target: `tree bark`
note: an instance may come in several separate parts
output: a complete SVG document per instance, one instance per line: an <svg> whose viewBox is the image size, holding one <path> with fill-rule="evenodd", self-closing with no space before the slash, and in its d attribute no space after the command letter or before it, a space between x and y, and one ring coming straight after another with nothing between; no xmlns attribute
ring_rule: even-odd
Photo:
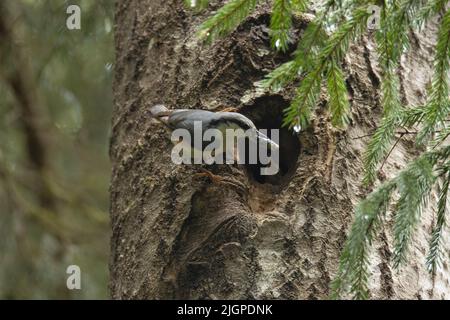
<svg viewBox="0 0 450 320"><path fill-rule="evenodd" d="M176 166L170 159L171 145L168 132L145 116L148 108L161 102L172 108L196 108L216 110L229 106L236 107L262 128L281 128L282 109L288 106L295 92L295 85L275 94L257 91L253 84L281 63L289 60L292 52L277 54L270 49L267 25L270 21L269 6L264 3L230 36L209 46L198 43L195 29L210 13L195 14L184 8L180 0L118 0L116 10L116 68L114 88L115 104L110 152L113 166L111 186L111 216L113 233L111 241L111 296L117 299L166 299L177 298L200 299L326 299L330 293L329 284L337 270L339 255L353 216L353 206L369 191L361 187L361 156L381 114L378 70L370 34L350 50L344 64L352 107L352 122L346 132L335 132L328 123L324 96L312 126L297 137L283 128L280 139L282 175L265 180L252 169L238 166L216 166L208 169L225 176L232 175L246 186L243 190L195 178L198 166ZM372 269L371 298L450 298L449 274L446 263L433 278L425 269L427 239L434 215L433 210L427 208L410 253L410 262L397 273L390 265L391 247L390 218L376 241L371 258ZM409 103L422 102L429 79L436 27L432 25L422 34L413 34L412 52L403 57L400 76L403 100ZM415 155L412 137L404 137L383 167L379 179L390 177ZM308 19L295 18L296 38L299 42ZM209 11L219 8L223 1L213 1Z"/></svg>

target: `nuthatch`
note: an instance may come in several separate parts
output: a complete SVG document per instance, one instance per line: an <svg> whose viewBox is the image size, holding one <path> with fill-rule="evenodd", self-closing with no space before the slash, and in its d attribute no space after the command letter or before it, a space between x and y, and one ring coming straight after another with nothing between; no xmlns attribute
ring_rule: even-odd
<svg viewBox="0 0 450 320"><path fill-rule="evenodd" d="M254 134L245 137L255 140L256 143L266 143L269 149L273 150L274 148L279 149L278 145L265 135L258 131L256 127L252 121L243 115L235 112L214 112L197 109L181 109L169 110L163 105L154 105L150 110L150 116L162 123L172 131L178 129L184 129L188 131L192 137L194 135L195 123L201 123L202 133L209 129L218 129L225 136L227 129L243 129L237 131L245 134L246 130L254 130ZM208 171L203 174L209 176L213 181L224 180L214 175ZM195 148L194 143L190 147ZM206 147L202 144L202 148Z"/></svg>

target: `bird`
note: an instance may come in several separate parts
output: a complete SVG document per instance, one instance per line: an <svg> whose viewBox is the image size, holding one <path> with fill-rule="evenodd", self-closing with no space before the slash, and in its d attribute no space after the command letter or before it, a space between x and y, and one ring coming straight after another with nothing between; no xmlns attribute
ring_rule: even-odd
<svg viewBox="0 0 450 320"><path fill-rule="evenodd" d="M149 109L149 113L150 117L163 124L169 131L173 131L177 129L186 129L193 138L194 135L195 123L200 121L202 133L209 129L217 129L225 136L227 129L243 129L236 131L238 134L250 130L253 134L245 136L257 143L266 143L269 150L279 149L279 145L257 129L254 123L248 118L240 113L227 111L230 110L237 110L233 108L228 108L219 112L215 112L199 109L168 109L164 104L157 104ZM221 182L225 183L230 182L220 176L216 175L201 167L202 172L196 175L209 177L214 182ZM204 142L201 147L202 151L209 142ZM195 146L192 139L191 138L191 148L195 150ZM238 158L235 148L233 155ZM173 143L178 143L178 140Z"/></svg>

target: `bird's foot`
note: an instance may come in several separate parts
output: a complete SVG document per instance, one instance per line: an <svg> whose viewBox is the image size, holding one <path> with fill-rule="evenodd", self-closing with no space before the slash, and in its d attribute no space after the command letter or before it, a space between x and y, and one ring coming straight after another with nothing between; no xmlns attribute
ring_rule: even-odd
<svg viewBox="0 0 450 320"><path fill-rule="evenodd" d="M233 107L229 107L225 108L219 111L222 112L237 112L238 110L237 108Z"/></svg>
<svg viewBox="0 0 450 320"><path fill-rule="evenodd" d="M194 176L199 178L204 177L206 177L210 179L213 183L218 184L224 184L232 186L244 192L248 189L246 185L239 181L235 179L221 176L213 174L212 172L206 169L202 168L201 167L201 172L194 174Z"/></svg>
<svg viewBox="0 0 450 320"><path fill-rule="evenodd" d="M199 178L203 177L207 177L208 178L214 183L218 183L222 182L224 178L218 175L213 174L211 171L201 168L201 171L203 172L195 173L194 176Z"/></svg>

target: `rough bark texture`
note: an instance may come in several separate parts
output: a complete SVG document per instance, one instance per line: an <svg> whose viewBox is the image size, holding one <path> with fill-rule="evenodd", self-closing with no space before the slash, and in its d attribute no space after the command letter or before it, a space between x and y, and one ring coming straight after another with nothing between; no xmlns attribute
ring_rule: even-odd
<svg viewBox="0 0 450 320"><path fill-rule="evenodd" d="M339 255L352 219L353 205L369 191L361 188L361 156L369 138L357 138L372 133L380 116L379 95L379 79L370 37L350 49L345 65L352 107L353 121L345 133L336 134L329 127L326 114L321 107L312 127L297 137L283 130L281 134L283 175L264 181L251 170L233 165L210 168L216 173L234 176L247 186L245 191L195 178L198 167L174 165L170 159L171 145L166 130L146 117L146 111L151 105L162 102L173 108L200 108L214 110L229 106L237 107L260 127L271 128L280 127L282 109L288 105L293 96L294 86L275 95L257 92L253 84L279 64L289 59L289 55L276 54L270 50L267 26L269 20L268 7L263 5L230 36L210 46L199 44L195 36L195 29L208 14L196 15L186 10L179 0L117 0L116 17L116 51L115 106L111 147L113 170L111 186L111 214L113 233L111 244L111 293L113 298L170 298L203 298L244 299L248 298L321 299L328 297L330 282L337 269ZM449 274L446 263L433 279L427 274L424 265L428 237L434 214L433 210L426 210L410 254L410 263L397 273L390 265L391 237L389 225L380 233L372 254L372 268L371 293L373 298L450 298ZM422 101L430 74L435 28L432 24L425 34L415 34L412 53L405 56L402 62L402 99L411 103ZM413 142L405 137L384 166L380 178L390 177L414 155ZM295 20L298 42L307 21ZM210 9L217 9L222 1L214 1Z"/></svg>

